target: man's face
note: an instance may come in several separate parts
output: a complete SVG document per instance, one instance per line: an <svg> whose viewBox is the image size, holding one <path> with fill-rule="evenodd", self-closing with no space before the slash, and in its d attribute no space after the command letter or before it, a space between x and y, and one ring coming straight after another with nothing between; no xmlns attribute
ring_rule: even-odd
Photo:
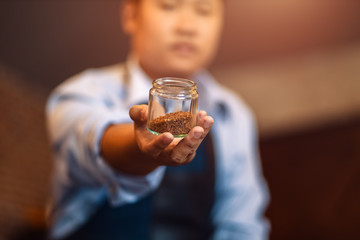
<svg viewBox="0 0 360 240"><path fill-rule="evenodd" d="M223 0L141 0L136 4L130 4L123 13L125 15L124 22L125 31L131 36L132 50L137 56L143 69L153 78L168 76L189 77L200 69L207 66L214 56L217 46L222 25L223 9Z"/></svg>

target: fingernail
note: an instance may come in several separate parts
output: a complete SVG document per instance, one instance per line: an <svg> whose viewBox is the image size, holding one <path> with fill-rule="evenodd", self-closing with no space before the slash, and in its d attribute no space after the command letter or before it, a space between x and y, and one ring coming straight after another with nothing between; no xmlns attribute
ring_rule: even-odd
<svg viewBox="0 0 360 240"><path fill-rule="evenodd" d="M207 128L211 127L212 123L211 121L205 121L204 123L204 127Z"/></svg>
<svg viewBox="0 0 360 240"><path fill-rule="evenodd" d="M204 116L205 118L206 113L204 111L200 111L199 113L199 117L200 121Z"/></svg>
<svg viewBox="0 0 360 240"><path fill-rule="evenodd" d="M202 132L194 132L193 138L194 137L196 139L200 139L200 138L202 134Z"/></svg>
<svg viewBox="0 0 360 240"><path fill-rule="evenodd" d="M165 137L163 139L163 143L166 144L170 144L172 142L173 138L171 134L169 133L165 133Z"/></svg>

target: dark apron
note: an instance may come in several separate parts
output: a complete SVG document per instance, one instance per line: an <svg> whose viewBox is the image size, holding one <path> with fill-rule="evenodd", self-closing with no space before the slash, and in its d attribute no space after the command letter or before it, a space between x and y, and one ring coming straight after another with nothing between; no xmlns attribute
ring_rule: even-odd
<svg viewBox="0 0 360 240"><path fill-rule="evenodd" d="M215 164L211 137L207 136L198 149L195 159L190 163L186 165L178 167L167 167L164 178L158 189L135 203L116 207L111 207L107 200L94 215L79 229L74 234L64 239L69 240L161 240L201 240L209 239L213 231L213 227L210 216L211 211L214 201L215 169Z"/></svg>

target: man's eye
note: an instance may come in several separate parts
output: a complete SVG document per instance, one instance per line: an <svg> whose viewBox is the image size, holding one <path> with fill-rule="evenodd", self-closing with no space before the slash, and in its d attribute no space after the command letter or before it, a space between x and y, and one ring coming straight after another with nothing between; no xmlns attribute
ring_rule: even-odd
<svg viewBox="0 0 360 240"><path fill-rule="evenodd" d="M164 10L174 10L176 7L176 3L173 1L163 1L160 3L160 7Z"/></svg>
<svg viewBox="0 0 360 240"><path fill-rule="evenodd" d="M197 6L196 8L196 12L200 15L206 16L211 14L211 7L206 5L200 5L202 6Z"/></svg>

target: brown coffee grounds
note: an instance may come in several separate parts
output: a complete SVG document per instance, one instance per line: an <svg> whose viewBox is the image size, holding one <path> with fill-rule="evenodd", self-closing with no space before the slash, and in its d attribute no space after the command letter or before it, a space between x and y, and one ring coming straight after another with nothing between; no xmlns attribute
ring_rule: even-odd
<svg viewBox="0 0 360 240"><path fill-rule="evenodd" d="M169 132L173 134L174 135L181 135L186 134L192 129L193 125L193 117L191 113L189 112L178 111L180 112L169 113L159 117L150 121L148 127L153 131L158 133Z"/></svg>

